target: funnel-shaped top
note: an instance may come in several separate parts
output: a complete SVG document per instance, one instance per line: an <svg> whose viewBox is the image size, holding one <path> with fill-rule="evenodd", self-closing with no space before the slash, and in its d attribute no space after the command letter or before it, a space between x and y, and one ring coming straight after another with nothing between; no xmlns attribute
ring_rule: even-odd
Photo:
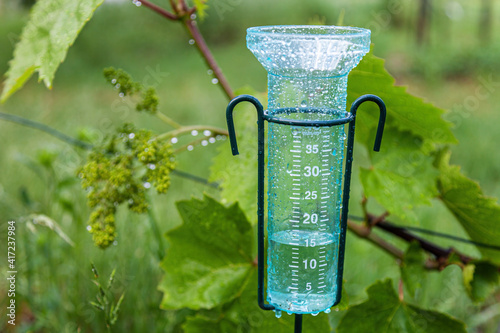
<svg viewBox="0 0 500 333"><path fill-rule="evenodd" d="M370 50L370 30L360 28L328 26L264 26L262 27L252 27L247 30L247 46L257 58L269 73L282 76L297 77L311 76L318 77L329 77L345 75L358 64L364 55Z"/></svg>

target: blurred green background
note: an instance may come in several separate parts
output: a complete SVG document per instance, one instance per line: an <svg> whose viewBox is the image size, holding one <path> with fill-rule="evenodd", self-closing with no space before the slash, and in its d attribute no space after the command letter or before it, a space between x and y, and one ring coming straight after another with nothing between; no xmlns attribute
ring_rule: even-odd
<svg viewBox="0 0 500 333"><path fill-rule="evenodd" d="M151 195L153 216L139 216L120 209L117 220L118 238L116 245L104 251L95 248L85 226L89 211L85 203L85 194L75 176L75 171L86 155L44 133L0 120L0 206L1 234L6 236L7 220L17 220L17 262L19 274L17 282L18 332L104 332L103 316L89 304L97 292L92 282L91 262L95 263L103 280L116 268L115 295L126 294L114 332L170 332L188 311L176 313L159 310L161 295L156 289L161 276L159 265L157 234L151 226L150 218L157 220L161 234L181 223L173 202L207 192L217 197L217 190L173 175L171 190L164 196ZM373 54L386 59L386 66L399 84L408 86L409 91L447 110L445 118L455 123L454 132L460 143L453 147L452 163L460 164L468 176L479 181L486 194L500 197L500 155L498 151L500 115L497 111L500 104L500 4L492 0L344 0L276 1L210 0L207 18L198 25L233 88L249 85L260 91L266 90L266 73L245 46L246 27L262 25L323 23L357 26L372 29ZM0 111L25 117L51 126L73 137L99 139L126 121L159 133L170 129L154 118L136 112L103 80L102 69L108 66L126 69L138 82L146 79L159 90L161 110L182 124L203 124L225 127L224 111L227 101L218 86L211 83L212 77L181 26L131 2L106 0L80 35L57 73L52 91L33 80L0 107ZM467 322L470 332L499 332L500 309L491 298L482 309L472 304L463 293L460 270L450 266L442 273L432 273L424 282L424 291L416 297L419 304L448 313ZM350 236L348 240L346 278L351 304L365 298L364 289L375 280L387 277L399 279L398 268L394 260L365 242ZM28 17L27 1L1 1L0 6L0 72L5 74L15 44ZM219 144L214 144L179 155L178 169L208 178L211 161ZM422 226L460 236L466 235L438 204L418 210ZM32 213L43 214L52 218L76 245L72 247L50 228L39 225L29 229L22 219ZM359 212L360 188L355 183L351 201L353 213ZM479 255L473 246L453 243L455 247L472 255ZM342 315L334 312L330 318L334 324ZM430 239L446 246L452 243L439 239ZM0 284L0 295L6 295L4 284ZM0 328L6 323L2 308ZM168 1L156 1L167 7ZM422 12L422 3L430 3Z"/></svg>

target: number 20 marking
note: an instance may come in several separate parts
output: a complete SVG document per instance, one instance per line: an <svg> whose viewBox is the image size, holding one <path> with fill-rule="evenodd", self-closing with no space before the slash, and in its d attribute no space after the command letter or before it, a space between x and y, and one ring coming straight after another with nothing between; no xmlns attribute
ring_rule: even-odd
<svg viewBox="0 0 500 333"><path fill-rule="evenodd" d="M304 213L303 218L304 216L304 220L303 223L306 224L313 223L311 224L316 224L318 221L318 214L314 213L312 214Z"/></svg>

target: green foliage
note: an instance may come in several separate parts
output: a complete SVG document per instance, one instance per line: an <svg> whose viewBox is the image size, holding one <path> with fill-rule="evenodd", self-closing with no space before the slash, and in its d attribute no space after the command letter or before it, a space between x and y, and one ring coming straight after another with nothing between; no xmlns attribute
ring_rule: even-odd
<svg viewBox="0 0 500 333"><path fill-rule="evenodd" d="M373 142L375 135L378 110L374 105L363 105L357 121L357 135L358 142L363 144L369 152L371 163L371 168L362 168L360 176L365 194L374 198L390 213L408 222L417 223L418 219L414 208L423 205L429 205L433 197L437 194L436 179L438 172L432 165L433 158L432 154L438 144L456 143L456 141L450 129L450 124L442 119L443 110L424 102L420 99L408 93L404 87L396 86L394 78L384 69L384 61L370 53L363 58L359 65L350 73L348 85L348 100L351 104L358 97L368 92L377 95L385 101L387 108L386 126L380 154L372 151Z"/></svg>
<svg viewBox="0 0 500 333"><path fill-rule="evenodd" d="M401 277L405 286L407 291L409 292L410 296L414 297L416 290L422 287L421 282L426 273L425 268L425 257L423 251L420 246L417 242L412 242L405 253L404 258L401 264Z"/></svg>
<svg viewBox="0 0 500 333"><path fill-rule="evenodd" d="M88 205L94 209L89 218L90 231L96 244L102 248L108 247L114 240L116 236L115 216L117 207L122 203L127 203L129 209L138 213L145 213L148 208L145 191L153 185L159 193L165 193L170 185L170 173L176 167L171 144L157 141L150 131L136 129L130 124L126 124L119 130L117 135L110 136L99 145L94 147L87 159L87 163L79 169L78 174L82 181L82 187L87 191Z"/></svg>
<svg viewBox="0 0 500 333"><path fill-rule="evenodd" d="M201 20L205 20L204 19L206 15L206 12L208 8L208 0L194 0L194 6L196 7L196 11L198 15Z"/></svg>
<svg viewBox="0 0 500 333"><path fill-rule="evenodd" d="M181 227L168 233L167 237L170 242L170 248L162 264L166 273L159 287L164 293L162 308L171 309L186 307L197 309L203 308L208 309L233 299L239 294L244 286L252 268L251 247L251 228L237 203L227 208L206 195L203 200L194 199L178 202L177 206L184 223Z"/></svg>
<svg viewBox="0 0 500 333"><path fill-rule="evenodd" d="M38 0L31 11L30 20L24 28L20 42L15 46L14 57L11 61L4 87L0 100L4 102L9 96L22 87L35 71L39 73L39 81L43 80L46 86L50 88L56 71L60 64L65 59L68 49L73 43L86 22L91 18L95 10L104 0L77 1L69 0Z"/></svg>
<svg viewBox="0 0 500 333"><path fill-rule="evenodd" d="M397 333L402 332L415 333L419 332L426 333L453 333L466 332L465 325L455 319L441 313L422 309L418 307L407 303L398 297L392 286L392 280L378 281L367 289L368 300L347 310L338 327L338 333L346 333L369 332L374 331L382 333L387 333L392 332Z"/></svg>
<svg viewBox="0 0 500 333"><path fill-rule="evenodd" d="M371 152L370 156L372 164L369 168L361 168L360 177L366 197L373 197L390 213L412 223L418 223L418 217L415 212L414 208L423 205L430 205L432 198L437 194L436 179L439 173L432 165L433 159L423 148L424 144L421 138L410 133L397 130L393 127L388 126L384 133L381 153ZM369 132L375 134L371 137L372 141L376 133L372 130Z"/></svg>
<svg viewBox="0 0 500 333"><path fill-rule="evenodd" d="M115 280L116 269L113 270L110 276L106 285L104 286L100 283L99 279L99 275L97 270L93 263L91 265L93 274L94 276L92 281L97 286L98 292L95 297L96 301L90 301L91 305L98 310L104 312L105 323L107 330L110 331L111 327L115 324L118 318L118 312L120 311L120 307L124 299L125 293L122 293L117 301L114 300L114 296L112 292L112 288Z"/></svg>
<svg viewBox="0 0 500 333"><path fill-rule="evenodd" d="M178 202L177 206L184 223L178 228L168 233L167 237L170 242L170 248L162 264L165 274L158 288L165 294L161 306L165 309L180 309L186 307L197 310L205 309L189 317L183 326L184 331L189 333L200 332L233 332L239 329L249 332L289 332L293 324L293 317L284 315L278 320L271 311L263 311L257 306L256 284L256 265L252 256L253 234L251 226L237 203L227 207L205 195L202 200L194 199ZM305 329L317 332L325 332L331 330L326 313L305 320Z"/></svg>
<svg viewBox="0 0 500 333"><path fill-rule="evenodd" d="M472 240L493 245L497 244L500 237L500 207L496 199L485 196L477 182L471 180L465 176L460 171L460 167L448 164L451 154L448 150L443 150L436 156L436 165L441 172L438 181L439 196L446 206L453 214L468 234ZM497 264L500 264L500 252L492 249L480 247L479 249L485 259L488 259Z"/></svg>
<svg viewBox="0 0 500 333"><path fill-rule="evenodd" d="M138 102L136 106L136 111L145 111L151 114L155 114L157 111L159 102L155 87L145 87L141 83L133 81L132 77L128 73L121 69L116 69L112 67L104 68L104 75L107 81L116 88L119 92L120 97L131 96L141 92L141 101Z"/></svg>
<svg viewBox="0 0 500 333"><path fill-rule="evenodd" d="M257 192L257 139L256 112L254 107L251 103L246 103L236 108L234 112L236 133L238 143L239 155L233 156L228 142L219 147L217 156L213 159L210 180L219 182L222 189L221 193L221 197L228 202L233 202L236 198L247 217L253 225L257 222L256 218L257 204L256 196ZM237 94L248 94L257 96L261 102L266 98L264 94L259 94L251 88L246 87L235 92Z"/></svg>
<svg viewBox="0 0 500 333"><path fill-rule="evenodd" d="M499 268L487 261L477 261L467 265L463 270L464 283L467 291L472 300L476 302L482 302L496 290L500 284Z"/></svg>

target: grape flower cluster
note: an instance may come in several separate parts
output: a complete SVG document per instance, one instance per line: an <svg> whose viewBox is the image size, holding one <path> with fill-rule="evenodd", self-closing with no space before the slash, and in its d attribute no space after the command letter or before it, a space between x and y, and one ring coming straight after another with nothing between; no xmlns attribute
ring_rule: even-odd
<svg viewBox="0 0 500 333"><path fill-rule="evenodd" d="M148 205L145 194L147 189L155 186L157 193L165 193L170 185L170 173L175 167L175 160L170 143L158 141L149 130L136 130L132 124L125 124L117 133L105 139L101 145L95 147L88 156L87 163L80 168L78 174L82 181L82 186L87 192L88 204L93 210L89 219L89 228L96 246L105 248L112 244L116 236L115 218L117 208L121 203L126 203L129 209L138 213L143 213L147 211Z"/></svg>

